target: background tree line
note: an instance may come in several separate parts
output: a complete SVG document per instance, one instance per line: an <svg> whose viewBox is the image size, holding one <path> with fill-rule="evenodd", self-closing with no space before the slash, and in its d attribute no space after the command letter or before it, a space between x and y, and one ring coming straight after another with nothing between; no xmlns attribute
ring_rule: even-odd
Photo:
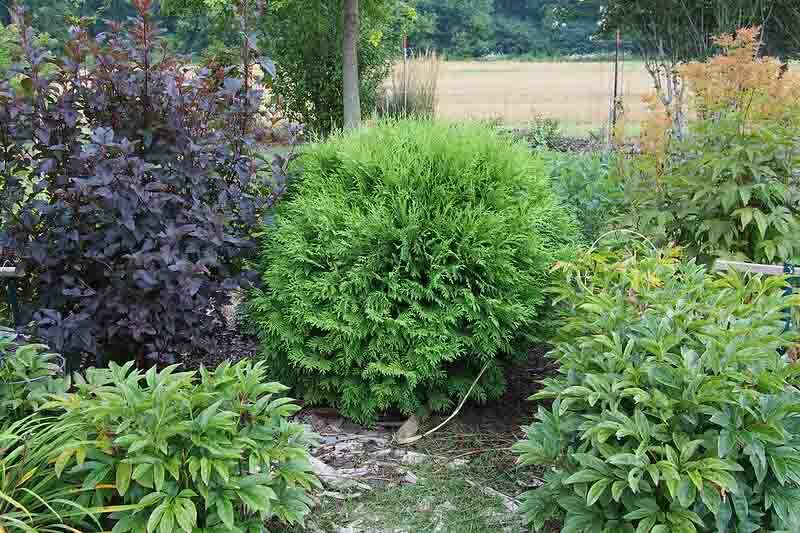
<svg viewBox="0 0 800 533"><path fill-rule="evenodd" d="M416 7L419 17L411 36L411 43L419 48L434 48L456 57L477 57L489 54L501 54L519 56L555 56L596 53L608 50L608 44L597 41L595 34L602 15L601 8L605 2L592 0L418 0Z"/></svg>
<svg viewBox="0 0 800 533"><path fill-rule="evenodd" d="M451 57L480 57L492 54L548 57L609 51L616 28L623 29L623 39L632 46L643 44L654 47L651 34L664 35L668 54L673 52L675 38L692 54L709 46L708 36L714 31L755 22L766 23L765 35L771 52L784 53L797 50L800 40L793 29L800 20L800 0L624 0L378 0L363 3L368 13L360 23L371 39L384 38L397 54L400 50L403 32L409 32L411 46L416 49L434 49ZM226 0L162 0L162 20L177 51L199 55L214 53L237 39L220 17L233 2ZM29 10L36 28L58 40L66 39L69 25L82 16L94 18L96 32L104 28L104 20L124 20L134 12L129 0L16 0ZM308 38L307 26L341 26L342 0L274 0L268 3L276 27L286 27L286 16L301 17L289 25ZM8 3L0 1L0 21L9 24ZM406 9L404 21L395 16Z"/></svg>
<svg viewBox="0 0 800 533"><path fill-rule="evenodd" d="M600 18L600 0L391 0L375 3L390 14L405 6L415 11L414 23L407 28L410 35L410 44L417 49L432 48L452 57L478 57L490 54L549 56L589 53L607 49L592 39ZM65 39L71 20L81 17L95 17L98 32L104 28L103 19L124 20L134 13L128 0L17 0L28 8L36 28L60 40ZM209 2L219 8L177 12L168 10L163 22L176 49L181 52L200 55L234 38L216 17L226 2ZM301 11L306 24L314 25L321 20L327 23L337 18L333 14L340 6L338 0L310 0L301 4L278 0L270 3L278 20L290 5L296 16ZM184 0L172 1L164 0L161 7L192 4ZM392 45L397 50L401 49L401 36L394 31ZM0 13L5 24L9 22L6 6L0 3ZM372 22L367 18L362 23L369 31Z"/></svg>

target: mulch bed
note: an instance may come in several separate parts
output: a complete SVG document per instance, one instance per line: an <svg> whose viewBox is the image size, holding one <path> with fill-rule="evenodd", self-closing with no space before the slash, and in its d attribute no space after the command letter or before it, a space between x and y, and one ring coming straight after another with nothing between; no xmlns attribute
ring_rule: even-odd
<svg viewBox="0 0 800 533"><path fill-rule="evenodd" d="M468 401L455 421L477 432L515 433L519 431L520 426L530 423L535 413L534 404L528 399L541 388L541 380L555 372L557 367L554 361L545 356L550 346L540 345L531 349L526 360L505 369L506 389L501 398L482 404ZM202 364L207 368L213 368L225 361L236 362L246 358L257 358L259 349L258 338L244 332L234 324L226 324L220 323L215 334L215 346L211 351L184 356L181 362L184 369L190 370L199 368ZM395 422L400 422L407 418L397 413L387 413L379 419L379 425L385 422L390 426ZM433 424L449 415L446 413L432 417L428 423ZM326 408L316 408L321 412ZM333 414L336 409L328 409Z"/></svg>
<svg viewBox="0 0 800 533"><path fill-rule="evenodd" d="M233 328L221 324L217 329L214 336L215 345L210 351L183 356L181 363L183 368L187 370L198 369L202 364L207 368L214 368L224 361L234 363L247 358L256 358L259 350L259 344L257 338L241 331L237 328Z"/></svg>
<svg viewBox="0 0 800 533"><path fill-rule="evenodd" d="M542 345L531 348L527 359L516 365L510 366L505 370L506 390L501 398L483 404L467 403L457 419L461 424L478 432L519 433L520 426L529 424L535 413L535 404L528 399L541 389L541 380L553 374L557 367L554 361L546 357L549 346Z"/></svg>

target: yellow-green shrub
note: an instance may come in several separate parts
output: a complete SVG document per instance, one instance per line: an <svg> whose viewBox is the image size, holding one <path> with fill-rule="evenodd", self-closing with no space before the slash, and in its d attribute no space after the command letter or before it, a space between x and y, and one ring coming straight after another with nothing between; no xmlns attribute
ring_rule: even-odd
<svg viewBox="0 0 800 533"><path fill-rule="evenodd" d="M503 391L502 364L526 351L530 338L546 318L543 312L551 262L572 249L578 230L556 200L540 163L521 145L513 145L482 125L453 125L424 122L396 122L345 135L306 150L302 158L303 176L295 197L284 206L266 243L261 268L264 285L249 301L248 316L263 345L262 353L282 382L293 385L308 402L330 402L357 420L371 422L381 410L395 408L405 413L442 409L464 394L482 367L489 367L473 394L478 400L497 396Z"/></svg>

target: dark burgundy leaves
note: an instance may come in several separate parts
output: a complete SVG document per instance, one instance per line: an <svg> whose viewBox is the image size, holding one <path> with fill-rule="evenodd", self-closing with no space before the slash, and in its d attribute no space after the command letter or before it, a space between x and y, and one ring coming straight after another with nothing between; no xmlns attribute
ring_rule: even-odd
<svg viewBox="0 0 800 533"><path fill-rule="evenodd" d="M141 15L128 26L92 40L81 26L74 26L64 61L41 68L49 61L47 53L34 47L30 30L23 33L24 60L13 74L16 83L0 79L0 183L5 184L0 200L0 243L14 248L26 267L24 311L39 324L42 337L61 351L99 353L111 358L168 361L208 343L212 308L224 303L229 292L250 284L250 276L240 272L243 256L255 250L249 232L257 229L266 204L280 193L264 186L270 180L257 174L262 171L243 148L252 144L245 117L259 95L230 74L222 82L208 70L192 73L181 60L163 52L158 29L148 12L149 0L136 0ZM278 190L285 186L285 164L276 165ZM274 74L274 65L262 62L266 72Z"/></svg>

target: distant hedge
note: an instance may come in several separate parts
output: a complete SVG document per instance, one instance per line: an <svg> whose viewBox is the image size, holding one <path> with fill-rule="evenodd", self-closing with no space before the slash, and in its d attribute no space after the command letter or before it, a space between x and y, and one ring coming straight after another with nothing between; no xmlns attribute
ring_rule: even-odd
<svg viewBox="0 0 800 533"><path fill-rule="evenodd" d="M279 379L295 386L306 401L331 403L356 420L370 423L381 410L396 409L404 413L443 409L464 394L487 361L488 369L473 393L479 399L497 398L503 391L502 363L525 352L541 321L550 266L556 258L570 254L577 238L576 225L559 205L538 162L521 146L511 144L485 126L437 124L429 122L397 122L334 137L328 143L308 148L301 160L303 178L292 200L284 204L265 245L261 265L264 287L252 295L247 307L248 320L262 341L262 352Z"/></svg>

